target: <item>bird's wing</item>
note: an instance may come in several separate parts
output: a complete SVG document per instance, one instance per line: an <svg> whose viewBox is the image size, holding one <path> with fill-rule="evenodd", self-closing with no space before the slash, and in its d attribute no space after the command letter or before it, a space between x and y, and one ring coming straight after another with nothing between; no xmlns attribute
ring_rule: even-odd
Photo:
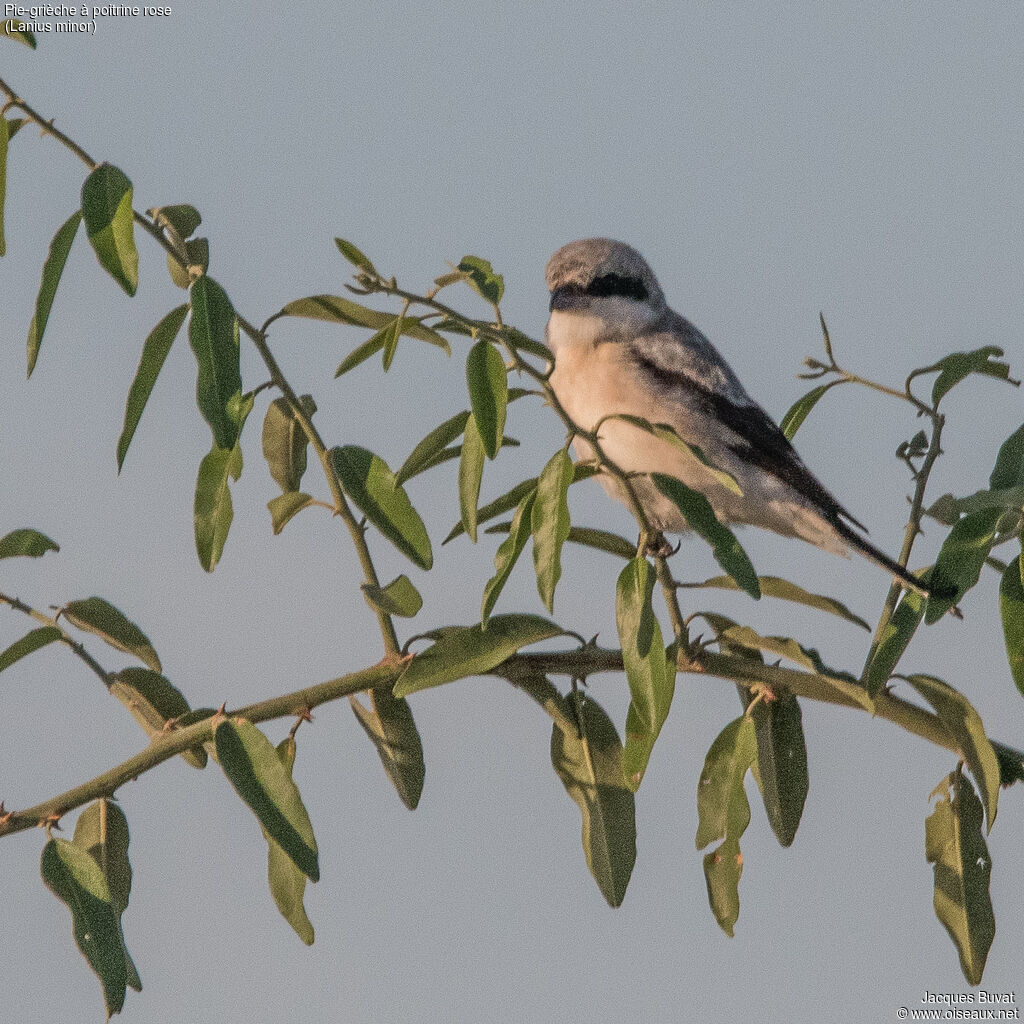
<svg viewBox="0 0 1024 1024"><path fill-rule="evenodd" d="M686 319L669 310L665 320L649 333L638 336L627 342L629 357L658 390L663 401L679 402L723 424L737 439L726 442L727 447L743 459L782 481L806 499L833 521L844 519L867 531L809 471L779 427L747 393L732 370L705 336Z"/></svg>

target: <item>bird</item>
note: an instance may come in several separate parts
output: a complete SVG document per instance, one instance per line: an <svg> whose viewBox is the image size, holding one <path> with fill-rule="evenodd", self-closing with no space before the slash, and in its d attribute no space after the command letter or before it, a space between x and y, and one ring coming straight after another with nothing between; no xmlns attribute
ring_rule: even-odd
<svg viewBox="0 0 1024 1024"><path fill-rule="evenodd" d="M681 510L652 483L649 473L666 473L705 495L720 523L755 525L849 558L851 549L885 569L905 588L927 597L929 587L865 538L866 530L808 469L780 428L748 393L718 350L691 322L671 308L650 266L632 245L606 238L587 238L569 243L552 254L544 272L550 296L546 341L555 361L548 380L556 399L577 427L596 434L604 455L627 475L651 528L661 533L684 532L688 527ZM702 450L707 463L681 446L656 436L642 426L615 417L618 413L641 418L652 424L667 424L685 442ZM605 471L597 477L611 497L629 503L620 481ZM594 448L578 434L572 442L579 459L594 460ZM732 476L738 490L706 463Z"/></svg>

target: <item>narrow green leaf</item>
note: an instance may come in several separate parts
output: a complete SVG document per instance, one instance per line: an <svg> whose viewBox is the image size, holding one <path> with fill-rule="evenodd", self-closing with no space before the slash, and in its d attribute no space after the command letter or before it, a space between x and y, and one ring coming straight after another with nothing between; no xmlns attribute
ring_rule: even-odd
<svg viewBox="0 0 1024 1024"><path fill-rule="evenodd" d="M284 527L298 512L312 504L314 500L312 496L301 492L293 491L281 495L266 504L271 515L274 535L280 534Z"/></svg>
<svg viewBox="0 0 1024 1024"><path fill-rule="evenodd" d="M339 251L344 258L359 269L375 277L379 276L377 271L372 262L352 243L337 237L334 240Z"/></svg>
<svg viewBox="0 0 1024 1024"><path fill-rule="evenodd" d="M149 737L161 734L169 722L178 720L192 711L188 702L177 688L162 674L143 668L131 667L122 670L112 676L109 685L110 692L124 705ZM207 754L202 745L182 753L183 759L192 766L201 769L207 765Z"/></svg>
<svg viewBox="0 0 1024 1024"><path fill-rule="evenodd" d="M339 377L364 362L384 347L385 340L383 331L378 331L367 340L356 347L339 365L335 373L335 378Z"/></svg>
<svg viewBox="0 0 1024 1024"><path fill-rule="evenodd" d="M494 557L495 574L485 586L482 599L481 624L485 629L498 598L506 583L531 534L530 527L536 492L531 490L521 500L511 524L508 537L501 543Z"/></svg>
<svg viewBox="0 0 1024 1024"><path fill-rule="evenodd" d="M368 709L353 696L350 700L353 712L376 749L386 772L404 805L412 811L418 805L425 778L425 767L421 740L407 702L393 696L385 687L371 690L372 710Z"/></svg>
<svg viewBox="0 0 1024 1024"><path fill-rule="evenodd" d="M855 677L850 673L832 668L823 662L816 649L807 647L789 637L773 636L764 636L747 626L734 625L729 627L720 634L721 638L742 646L769 652L782 656L805 668L833 678L856 682Z"/></svg>
<svg viewBox="0 0 1024 1024"><path fill-rule="evenodd" d="M931 794L940 796L925 824L925 859L934 866L934 910L958 949L962 972L971 985L981 984L988 953L995 935L995 922L989 890L992 861L982 833L982 807L969 780L958 772L953 772Z"/></svg>
<svg viewBox="0 0 1024 1024"><path fill-rule="evenodd" d="M8 668L22 658L47 645L62 638L62 632L54 626L44 626L32 630L4 650L0 655L0 672Z"/></svg>
<svg viewBox="0 0 1024 1024"><path fill-rule="evenodd" d="M111 904L116 915L125 959L127 985L137 991L142 991L141 981L125 944L121 918L128 906L132 879L132 871L128 857L129 835L127 820L119 805L110 799L101 799L84 810L76 822L73 843L88 852L100 868L106 880L111 898Z"/></svg>
<svg viewBox="0 0 1024 1024"><path fill-rule="evenodd" d="M135 294L138 283L138 253L135 245L132 201L133 191L131 182L121 170L105 162L91 172L83 184L81 209L89 240L101 265L131 297Z"/></svg>
<svg viewBox="0 0 1024 1024"><path fill-rule="evenodd" d="M561 634L561 628L549 620L539 616L527 614L506 614L491 617L485 631L481 624L465 627L450 627L432 646L412 660L395 683L394 692L395 697L405 697L414 692L487 672L524 647Z"/></svg>
<svg viewBox="0 0 1024 1024"><path fill-rule="evenodd" d="M889 621L885 625L877 642L873 643L862 677L862 682L871 698L877 696L891 677L923 619L926 601L921 595L905 590Z"/></svg>
<svg viewBox="0 0 1024 1024"><path fill-rule="evenodd" d="M384 461L365 448L350 445L331 449L332 464L346 493L375 527L399 550L422 569L430 569L432 562L432 549L425 526L409 500L406 493Z"/></svg>
<svg viewBox="0 0 1024 1024"><path fill-rule="evenodd" d="M539 594L549 612L553 612L554 593L561 575L561 550L569 535L571 525L567 500L568 489L573 477L573 465L567 451L562 448L549 460L538 478L537 491L531 515L531 525L534 541L533 556Z"/></svg>
<svg viewBox="0 0 1024 1024"><path fill-rule="evenodd" d="M269 404L262 429L262 449L272 477L285 493L298 491L307 465L308 438L286 397L279 397ZM316 411L316 404L310 395L302 395L299 400L305 415L310 418Z"/></svg>
<svg viewBox="0 0 1024 1024"><path fill-rule="evenodd" d="M0 22L0 34L21 42L33 49L37 46L34 34L26 28L18 27L27 23L25 22L7 18Z"/></svg>
<svg viewBox="0 0 1024 1024"><path fill-rule="evenodd" d="M229 474L237 476L241 469L239 449L223 449L214 444L210 452L203 458L198 471L194 502L194 531L196 547L200 562L205 571L212 572L221 557L233 517L233 506L228 481Z"/></svg>
<svg viewBox="0 0 1024 1024"><path fill-rule="evenodd" d="M675 478L661 473L654 473L650 475L658 490L676 504L693 530L711 545L715 559L743 590L756 600L760 598L761 593L757 575L745 552L732 532L718 521L710 504L704 495L691 489Z"/></svg>
<svg viewBox="0 0 1024 1024"><path fill-rule="evenodd" d="M634 795L623 782L622 746L614 725L597 702L581 694L574 701L575 718L580 729L567 731L556 721L553 727L551 741L551 761L568 794L578 807L582 818L581 838L588 868L609 905L616 908L622 903L636 858L636 835Z"/></svg>
<svg viewBox="0 0 1024 1024"><path fill-rule="evenodd" d="M491 343L481 339L472 346L467 357L466 366L467 384L472 412L487 458L494 459L501 445L506 416L508 393L506 368L500 353Z"/></svg>
<svg viewBox="0 0 1024 1024"><path fill-rule="evenodd" d="M479 519L478 504L485 457L485 448L475 421L475 417L471 414L466 423L459 467L458 484L462 527L475 544L477 537L477 527Z"/></svg>
<svg viewBox="0 0 1024 1024"><path fill-rule="evenodd" d="M514 348L553 363L554 358L550 349L546 346L513 327L505 324L496 329L504 340Z"/></svg>
<svg viewBox="0 0 1024 1024"><path fill-rule="evenodd" d="M120 1011L124 1002L128 969L118 918L106 878L89 852L71 841L57 838L49 840L44 846L41 858L41 873L44 883L68 908L72 915L73 933L77 946L101 982L108 1016Z"/></svg>
<svg viewBox="0 0 1024 1024"><path fill-rule="evenodd" d="M426 435L415 447L396 474L397 483L403 484L409 479L438 464L445 457L447 446L464 433L469 411L463 411L450 418Z"/></svg>
<svg viewBox="0 0 1024 1024"><path fill-rule="evenodd" d="M368 327L378 331L392 322L396 315L372 309L339 296L327 295L315 295L292 301L284 306L278 315L315 319L354 326ZM414 318L406 318L402 331L404 335L435 345L450 354L450 346L436 331Z"/></svg>
<svg viewBox="0 0 1024 1024"><path fill-rule="evenodd" d="M699 821L696 841L698 850L721 838L722 844L702 858L710 906L719 926L731 937L739 914L738 884L742 873L742 857L738 843L750 820L750 810L744 787L745 774L756 763L757 749L754 722L745 715L726 726L709 749L699 783L697 797Z"/></svg>
<svg viewBox="0 0 1024 1024"><path fill-rule="evenodd" d="M1024 581L1024 553L1009 563L1002 577L999 594L1001 618L1008 661L1012 677L1019 691L1024 695Z"/></svg>
<svg viewBox="0 0 1024 1024"><path fill-rule="evenodd" d="M665 694L667 679L665 650L659 625L652 606L654 579L653 568L646 558L636 557L624 567L618 578L616 592L616 620L626 674L634 707L640 721L648 732L653 732L659 728L667 709Z"/></svg>
<svg viewBox="0 0 1024 1024"><path fill-rule="evenodd" d="M521 482L491 502L477 510L476 519L477 524L486 522L516 507L525 495L535 490L538 478L534 477ZM446 544L466 531L461 521L451 530L442 543Z"/></svg>
<svg viewBox="0 0 1024 1024"><path fill-rule="evenodd" d="M629 414L615 414L612 418L626 422L671 445L684 454L697 460L712 478L735 495L743 495L737 479L730 473L714 464L706 455L700 447L684 440L671 425L663 423L653 423L642 417Z"/></svg>
<svg viewBox="0 0 1024 1024"><path fill-rule="evenodd" d="M403 317L396 317L380 331L383 342L382 364L384 372L388 372L392 363L402 331L402 325Z"/></svg>
<svg viewBox="0 0 1024 1024"><path fill-rule="evenodd" d="M239 795L254 813L267 835L276 842L299 869L314 883L319 877L318 853L311 823L289 769L283 763L273 745L255 725L243 718L224 718L216 727L214 737L218 760L225 774Z"/></svg>
<svg viewBox="0 0 1024 1024"><path fill-rule="evenodd" d="M642 718L635 701L631 701L627 712L625 745L623 753L623 773L626 786L633 792L637 791L646 772L652 752L674 696L676 673L675 646L670 646L666 653L665 675L656 695L660 702L656 710L655 728L651 728Z"/></svg>
<svg viewBox="0 0 1024 1024"><path fill-rule="evenodd" d="M234 309L226 293L213 279L204 275L192 284L190 291L191 315L189 327L190 343L197 361L198 371L196 398L199 409L211 429L216 447L233 450L240 428L240 409L242 384L239 366L239 328Z"/></svg>
<svg viewBox="0 0 1024 1024"><path fill-rule="evenodd" d="M1014 384L1020 383L1009 378L1009 365L994 358L1003 355L1003 350L995 346L986 346L972 351L952 353L926 369L915 371L912 377L922 373L939 371L939 375L933 385L932 394L932 404L936 406L951 389L972 374L979 374L1006 380Z"/></svg>
<svg viewBox="0 0 1024 1024"><path fill-rule="evenodd" d="M410 618L419 613L423 603L422 597L407 576L403 574L399 576L384 587L364 583L361 587L365 598L372 607L388 614Z"/></svg>
<svg viewBox="0 0 1024 1024"><path fill-rule="evenodd" d="M306 914L303 902L306 884L306 876L292 860L282 847L264 828L263 833L268 845L268 881L271 894L281 914L305 944L310 946L314 941L314 929ZM289 736L276 747L276 754L291 781L296 751L295 737Z"/></svg>
<svg viewBox="0 0 1024 1024"><path fill-rule="evenodd" d="M817 403L831 388L845 382L843 379L838 379L812 389L795 402L785 414L778 425L787 439L792 440L798 430Z"/></svg>
<svg viewBox="0 0 1024 1024"><path fill-rule="evenodd" d="M632 559L636 553L636 544L632 543L625 538L611 532L594 528L571 526L567 537L567 541L612 554L627 559Z"/></svg>
<svg viewBox="0 0 1024 1024"><path fill-rule="evenodd" d="M7 163L10 125L7 119L0 116L0 258L6 254L6 246L4 228L4 215L6 192Z"/></svg>
<svg viewBox="0 0 1024 1024"><path fill-rule="evenodd" d="M118 472L122 467L126 454L160 371L188 312L188 305L184 304L175 308L158 323L146 338L138 367L127 397L123 427L117 446Z"/></svg>
<svg viewBox="0 0 1024 1024"><path fill-rule="evenodd" d="M999 764L980 717L964 695L940 679L929 675L915 674L907 677L907 681L928 701L958 746L961 755L981 789L988 829L990 831L997 812L1000 782Z"/></svg>
<svg viewBox="0 0 1024 1024"><path fill-rule="evenodd" d="M782 693L773 700L758 700L749 713L755 728L757 744L757 776L769 822L780 844L786 848L792 844L800 822L809 786L806 744L803 731L801 710L797 698L789 693Z"/></svg>
<svg viewBox="0 0 1024 1024"><path fill-rule="evenodd" d="M466 274L467 283L486 301L491 304L497 306L500 302L503 295L504 283L503 276L495 273L489 261L468 254L462 258L458 265L458 270Z"/></svg>
<svg viewBox="0 0 1024 1024"><path fill-rule="evenodd" d="M173 204L157 208L151 209L146 212L154 219L158 226L170 225L183 241L189 238L198 228L202 221L201 215L193 206L186 204Z"/></svg>
<svg viewBox="0 0 1024 1024"><path fill-rule="evenodd" d="M27 350L27 376L31 376L37 362L39 351L59 282L82 217L81 210L76 210L58 230L51 241L46 259L43 266L40 287L37 295L34 314L28 331Z"/></svg>
<svg viewBox="0 0 1024 1024"><path fill-rule="evenodd" d="M992 548L1001 514L998 509L970 513L955 524L943 543L930 578L932 594L927 603L925 621L930 625L940 620L979 580L982 567Z"/></svg>
<svg viewBox="0 0 1024 1024"><path fill-rule="evenodd" d="M115 607L99 596L68 602L61 611L62 616L78 628L96 635L113 647L137 658L154 671L161 672L160 661L149 640L141 630Z"/></svg>
<svg viewBox="0 0 1024 1024"><path fill-rule="evenodd" d="M1019 488L1024 484L1024 424L1004 441L1000 448L995 465L990 476L990 488L994 491ZM1013 506L1020 508L1024 501L1014 501Z"/></svg>
<svg viewBox="0 0 1024 1024"><path fill-rule="evenodd" d="M19 556L40 557L49 551L59 551L59 546L47 536L36 530L29 528L21 528L12 531L0 539L0 559Z"/></svg>
<svg viewBox="0 0 1024 1024"><path fill-rule="evenodd" d="M787 580L773 576L759 576L758 581L762 595L790 601L827 612L870 631L870 625L862 618L851 611L845 604L826 596L813 593ZM741 589L731 576L719 576L697 583L689 583L684 585L686 589L716 588L735 591Z"/></svg>

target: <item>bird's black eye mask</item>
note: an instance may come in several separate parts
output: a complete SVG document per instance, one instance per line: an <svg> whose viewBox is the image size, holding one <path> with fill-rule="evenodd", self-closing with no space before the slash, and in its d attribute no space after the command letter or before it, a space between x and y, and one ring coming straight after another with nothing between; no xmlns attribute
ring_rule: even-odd
<svg viewBox="0 0 1024 1024"><path fill-rule="evenodd" d="M551 293L549 310L574 308L581 304L574 300L584 296L601 297L618 296L628 298L638 302L645 302L649 297L648 291L641 279L610 273L595 278L587 285L572 284L559 287Z"/></svg>

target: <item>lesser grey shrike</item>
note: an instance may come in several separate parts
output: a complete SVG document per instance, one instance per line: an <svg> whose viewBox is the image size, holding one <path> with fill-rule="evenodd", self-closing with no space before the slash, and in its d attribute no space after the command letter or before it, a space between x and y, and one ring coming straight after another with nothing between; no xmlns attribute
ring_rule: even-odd
<svg viewBox="0 0 1024 1024"><path fill-rule="evenodd" d="M635 492L653 528L674 533L687 528L682 512L642 474L658 472L670 475L706 496L720 522L756 525L846 556L851 548L886 569L904 586L927 596L928 588L852 528L864 529L810 472L778 426L748 394L718 351L696 327L668 306L657 279L639 252L624 243L602 238L574 241L555 252L545 268L551 308L545 336L556 361L549 381L559 401L577 426L592 432L597 426L603 451L622 470L631 475ZM701 449L710 463L732 475L743 494L737 494L695 456L631 423L606 417L622 413L671 426L684 441ZM625 501L620 484L606 472L597 477L611 496ZM573 443L580 459L594 458L590 444L578 436Z"/></svg>

